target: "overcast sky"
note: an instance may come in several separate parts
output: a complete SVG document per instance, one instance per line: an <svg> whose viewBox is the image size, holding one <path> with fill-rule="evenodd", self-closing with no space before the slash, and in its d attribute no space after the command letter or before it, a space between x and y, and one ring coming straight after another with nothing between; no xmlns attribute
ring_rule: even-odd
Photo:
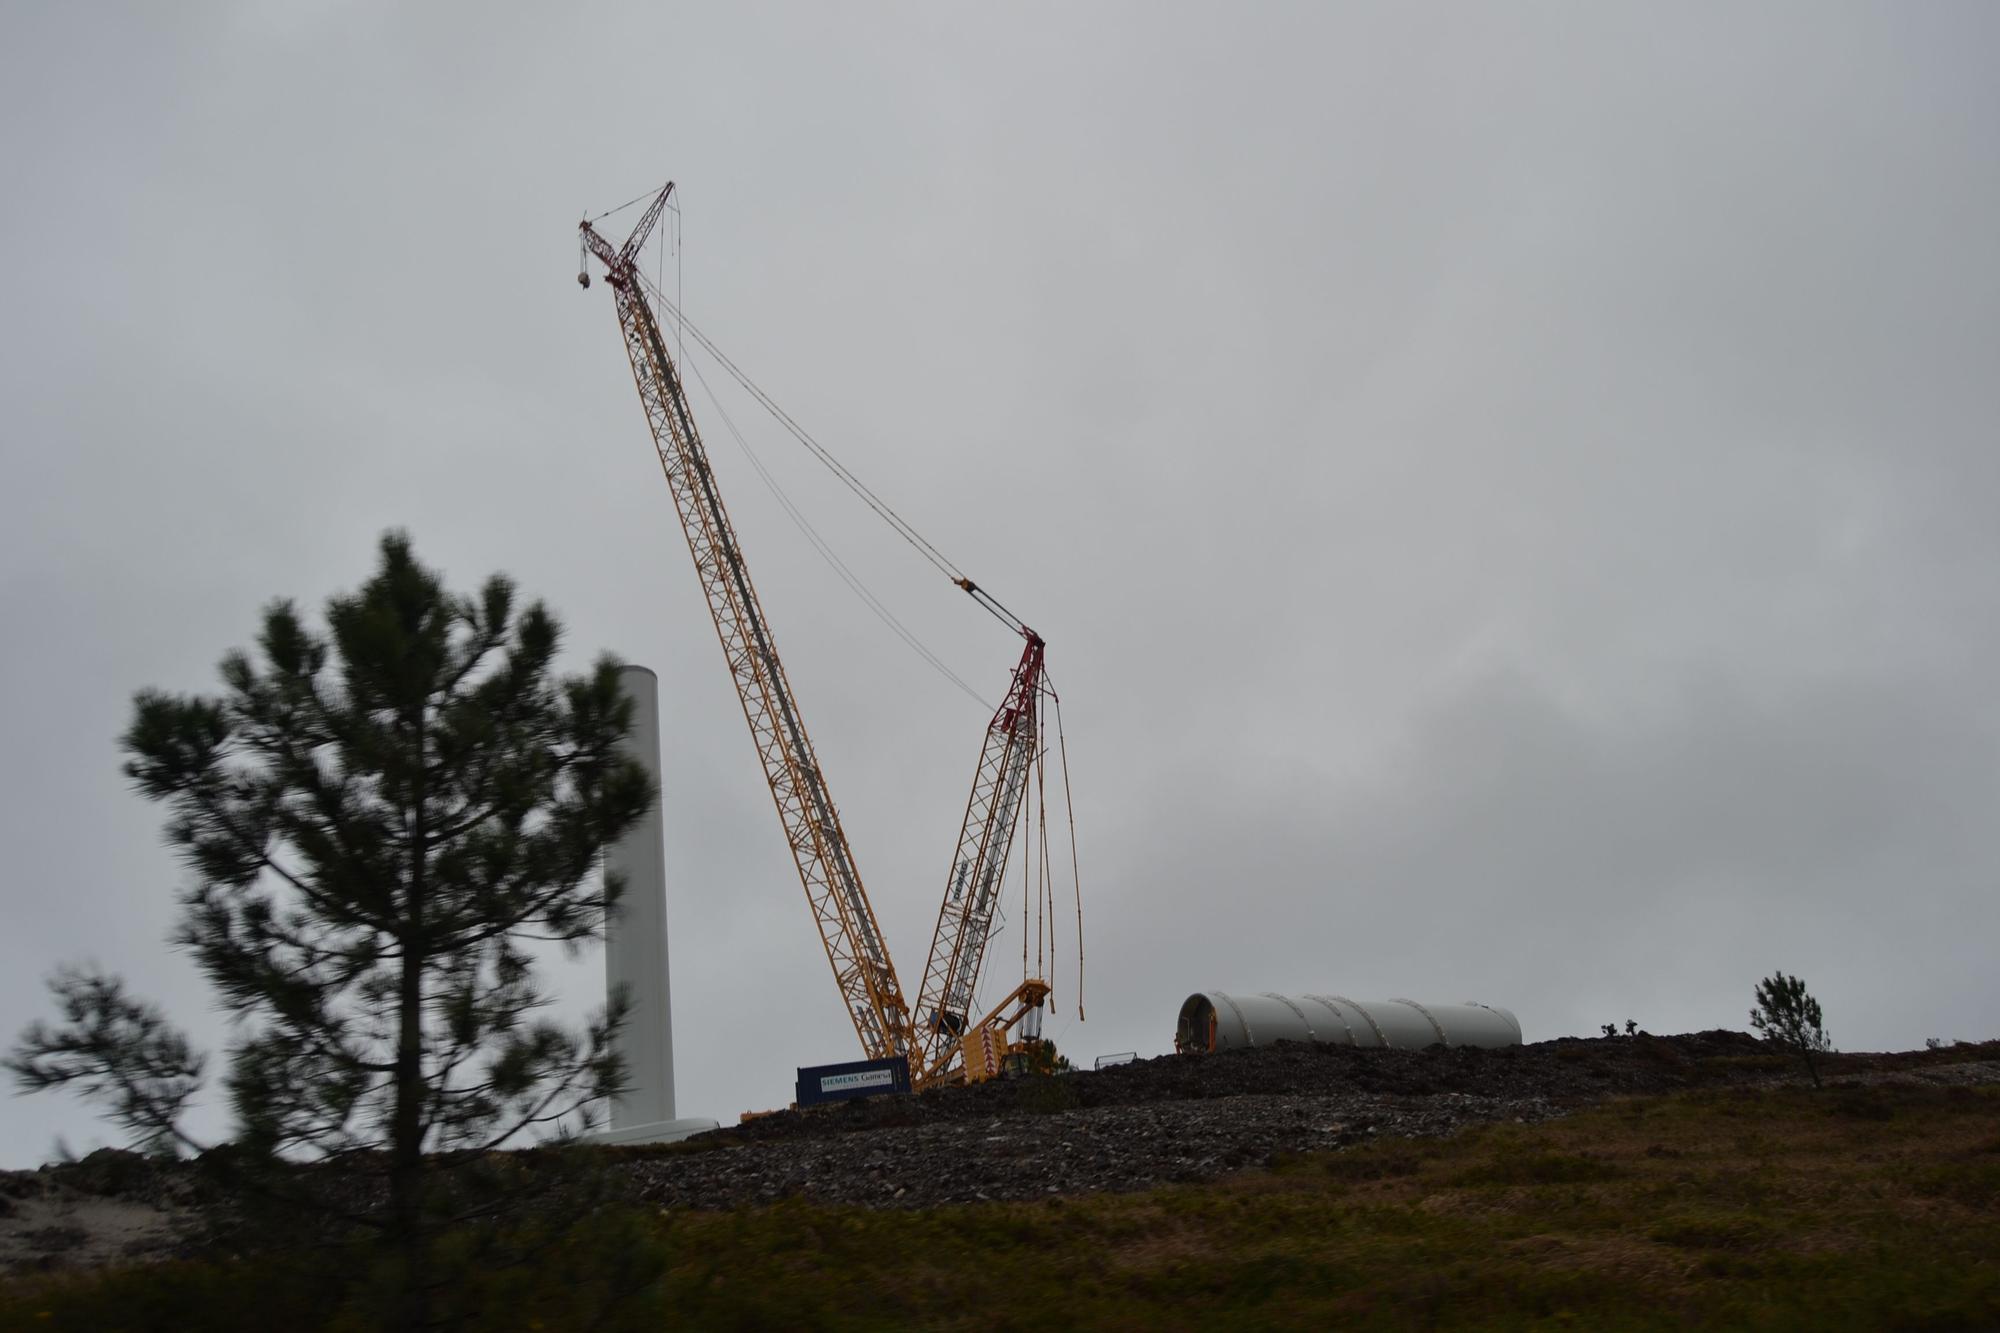
<svg viewBox="0 0 2000 1333"><path fill-rule="evenodd" d="M563 615L573 666L606 649L660 671L680 1113L722 1118L788 1101L794 1067L857 1054L759 773L639 411L605 287L575 287L575 220L675 178L684 210L678 277L691 316L857 473L1048 638L1076 783L1088 956L1085 1024L1063 971L1049 1031L1073 1057L1168 1048L1179 1001L1202 988L1507 1004L1534 1041L1632 1018L1655 1032L1744 1025L1753 982L1778 967L1805 976L1844 1049L2000 1035L2000 582L2000 10L1981 4L934 7L360 4L8 5L0 19L0 625L1 1038L46 1010L41 979L55 961L93 956L219 1043L202 981L164 942L181 876L115 748L137 688L203 690L276 595L313 605L366 577L380 531L401 525L460 588L502 569ZM812 554L699 394L693 404L906 988L915 989L986 715L890 636ZM997 697L1018 644L877 523L739 395L723 398L755 448L842 555L957 672ZM69 1101L0 1096L0 1165L119 1138ZM595 952L558 973L577 1010L601 994Z"/></svg>

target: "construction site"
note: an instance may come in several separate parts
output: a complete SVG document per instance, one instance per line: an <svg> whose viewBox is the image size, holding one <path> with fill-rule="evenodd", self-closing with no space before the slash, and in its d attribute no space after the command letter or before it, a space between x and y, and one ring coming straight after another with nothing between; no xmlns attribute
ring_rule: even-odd
<svg viewBox="0 0 2000 1333"><path fill-rule="evenodd" d="M1995 4L1054 6L110 4L0 7L0 334L0 625L0 900L0 1333L650 1329L2000 1329L2000 820L2000 450L2000 59Z"/></svg>
<svg viewBox="0 0 2000 1333"><path fill-rule="evenodd" d="M1057 916L1073 917L1074 990L1067 1000L1084 1019L1084 899L1067 741L1044 638L936 547L801 426L702 332L638 261L677 202L673 182L579 224L579 287L608 286L644 418L789 852L861 1057L798 1068L794 1109L853 1098L907 1095L1001 1078L1047 1076L1071 1064L1043 1034L1056 983ZM985 727L914 1002L906 994L782 660L690 404L675 346L691 339L875 516L1021 644L1009 683ZM717 1127L718 1120L682 1116L674 1085L663 833L656 812L607 855L607 871L630 883L630 899L607 931L607 991L633 998L633 1014L620 1038L632 1085L613 1102L606 1143L672 1142ZM1190 1056L1292 1040L1379 1049L1518 1046L1522 1027L1509 1010L1478 1003L1360 1002L1341 996L1258 994L1241 998L1217 991L1189 996L1176 1021L1174 1050ZM658 780L660 762L657 681L645 668L627 668L625 685L640 720L633 748ZM973 692L819 541L816 546L884 625L962 689ZM991 944L1011 922L1018 928L1020 973ZM598 224L640 208L622 241L614 242ZM1011 875L1017 841L1027 844L1018 875Z"/></svg>

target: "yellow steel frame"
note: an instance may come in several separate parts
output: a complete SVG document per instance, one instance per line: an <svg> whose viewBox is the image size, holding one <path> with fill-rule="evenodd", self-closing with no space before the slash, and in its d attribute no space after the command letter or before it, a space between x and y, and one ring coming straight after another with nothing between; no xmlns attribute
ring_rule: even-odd
<svg viewBox="0 0 2000 1333"><path fill-rule="evenodd" d="M758 756L843 1001L868 1058L906 1057L914 1079L922 1073L907 1003L802 720L688 406L680 376L641 288L633 259L664 206L672 185L658 197L622 248L614 248L587 222L581 227L585 244L605 265L639 396Z"/></svg>

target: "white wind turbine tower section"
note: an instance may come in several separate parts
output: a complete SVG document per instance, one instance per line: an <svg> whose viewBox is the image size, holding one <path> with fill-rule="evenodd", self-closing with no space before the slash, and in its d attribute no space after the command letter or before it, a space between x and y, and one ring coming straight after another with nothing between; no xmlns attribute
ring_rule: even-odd
<svg viewBox="0 0 2000 1333"><path fill-rule="evenodd" d="M660 799L657 795L643 818L605 853L605 873L623 875L627 887L619 909L607 922L605 950L607 997L624 987L631 1003L629 1015L615 1042L625 1064L625 1088L612 1099L609 1128L590 1137L600 1143L672 1142L719 1126L715 1119L676 1119L669 982L664 837ZM646 768L658 792L662 782L657 676L647 667L626 665L620 671L620 686L633 705L633 725L625 743L628 752Z"/></svg>

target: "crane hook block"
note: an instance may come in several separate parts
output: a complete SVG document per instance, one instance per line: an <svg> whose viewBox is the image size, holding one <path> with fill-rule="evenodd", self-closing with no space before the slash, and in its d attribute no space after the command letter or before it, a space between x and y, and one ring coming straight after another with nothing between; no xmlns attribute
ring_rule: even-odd
<svg viewBox="0 0 2000 1333"><path fill-rule="evenodd" d="M578 272L577 279L581 288L587 289L590 285L590 278L588 270Z"/></svg>

